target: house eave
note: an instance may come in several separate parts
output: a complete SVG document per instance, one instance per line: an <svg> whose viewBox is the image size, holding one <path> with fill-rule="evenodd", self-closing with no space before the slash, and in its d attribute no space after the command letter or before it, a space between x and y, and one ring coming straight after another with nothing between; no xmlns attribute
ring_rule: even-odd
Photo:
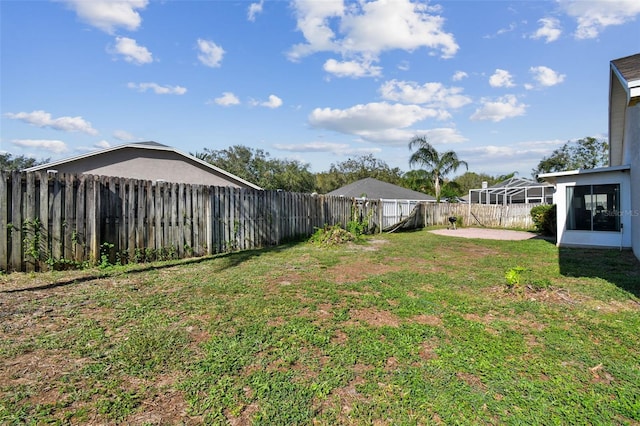
<svg viewBox="0 0 640 426"><path fill-rule="evenodd" d="M586 175L601 173L618 172L622 172L631 170L631 165L621 165L619 166L603 167L599 168L585 169L580 169L558 172L546 173L542 173L537 176L538 178L555 185L558 177Z"/></svg>

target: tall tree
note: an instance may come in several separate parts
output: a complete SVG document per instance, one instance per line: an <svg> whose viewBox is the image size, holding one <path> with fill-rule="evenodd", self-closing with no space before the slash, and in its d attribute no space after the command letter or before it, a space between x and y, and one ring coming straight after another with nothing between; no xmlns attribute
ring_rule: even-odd
<svg viewBox="0 0 640 426"><path fill-rule="evenodd" d="M193 155L198 158L263 188L270 190L280 189L290 192L312 192L315 186L315 177L308 169L308 165L295 161L276 159L271 158L269 153L261 149L255 149L240 145L236 145L226 149L216 150L205 148L203 152L197 152Z"/></svg>
<svg viewBox="0 0 640 426"><path fill-rule="evenodd" d="M22 155L12 158L12 154L8 153L0 153L0 170L21 170L38 165L46 163L50 161L48 158L43 160L38 160Z"/></svg>
<svg viewBox="0 0 640 426"><path fill-rule="evenodd" d="M414 170L410 170L403 174L402 179L402 186L420 192L428 194L433 192L433 182L432 175L425 170L419 169Z"/></svg>
<svg viewBox="0 0 640 426"><path fill-rule="evenodd" d="M399 168L392 168L383 161L375 157L371 154L353 157L336 164L331 164L329 171L316 174L317 190L320 193L326 193L356 181L369 177L393 184L399 184L402 179L402 173Z"/></svg>
<svg viewBox="0 0 640 426"><path fill-rule="evenodd" d="M541 173L559 172L568 170L596 168L608 165L609 157L609 146L606 140L592 137L586 137L575 141L569 141L559 148L553 151L551 155L543 158L532 172L534 177Z"/></svg>
<svg viewBox="0 0 640 426"><path fill-rule="evenodd" d="M468 170L468 164L464 161L459 159L457 155L454 151L447 151L441 154L430 144L424 136L416 136L409 142L409 149L415 149L409 160L409 166L419 165L425 167L427 172L431 174L434 186L435 196L438 202L440 202L441 184L445 176L450 173L456 171L459 167L463 166Z"/></svg>
<svg viewBox="0 0 640 426"><path fill-rule="evenodd" d="M460 195L467 195L470 189L477 189L482 187L482 183L486 181L489 186L496 184L513 177L517 174L517 172L513 172L506 175L500 175L492 176L485 173L477 173L468 171L463 174L452 179L458 186L460 191Z"/></svg>

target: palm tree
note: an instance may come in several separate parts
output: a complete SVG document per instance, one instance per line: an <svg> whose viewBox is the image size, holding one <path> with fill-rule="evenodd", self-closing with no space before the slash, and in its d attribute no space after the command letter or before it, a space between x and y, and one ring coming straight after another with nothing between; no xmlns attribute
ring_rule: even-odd
<svg viewBox="0 0 640 426"><path fill-rule="evenodd" d="M441 154L430 144L424 136L416 136L409 142L409 149L418 148L411 156L409 160L409 165L412 166L417 164L427 167L427 172L432 175L435 191L435 195L438 202L440 201L440 196L441 188L440 183L444 176L455 171L463 164L468 171L468 164L464 161L458 159L457 154L453 151L448 151Z"/></svg>
<svg viewBox="0 0 640 426"><path fill-rule="evenodd" d="M402 186L419 192L428 193L433 190L433 180L431 174L426 171L427 170L418 169L416 170L410 170L403 174L402 179Z"/></svg>

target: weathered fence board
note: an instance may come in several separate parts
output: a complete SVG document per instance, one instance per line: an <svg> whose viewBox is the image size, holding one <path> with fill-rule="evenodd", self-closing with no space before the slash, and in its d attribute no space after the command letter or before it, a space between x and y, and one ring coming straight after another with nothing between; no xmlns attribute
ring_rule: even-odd
<svg viewBox="0 0 640 426"><path fill-rule="evenodd" d="M462 225L467 226L476 226L498 228L507 228L530 229L534 226L530 212L531 208L534 204L489 205L479 204L447 203L427 203L425 209L425 226L437 226L448 225L448 217L453 216L461 219Z"/></svg>
<svg viewBox="0 0 640 426"><path fill-rule="evenodd" d="M10 183L8 174L0 170L0 248L3 252L0 258L0 270L8 270L8 259L7 254L9 237L8 233L9 231L8 227L9 219L8 208L9 210L10 201L8 198L9 191L8 190Z"/></svg>

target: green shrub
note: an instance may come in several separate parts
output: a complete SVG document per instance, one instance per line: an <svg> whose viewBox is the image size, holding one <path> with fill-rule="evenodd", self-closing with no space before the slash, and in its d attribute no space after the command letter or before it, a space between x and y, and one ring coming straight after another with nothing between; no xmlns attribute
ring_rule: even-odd
<svg viewBox="0 0 640 426"><path fill-rule="evenodd" d="M539 291L551 289L552 285L551 281L547 278L537 278L533 276L533 270L521 266L517 266L507 270L505 273L506 286L510 291L515 289L520 291L526 288L532 291Z"/></svg>
<svg viewBox="0 0 640 426"><path fill-rule="evenodd" d="M546 235L552 236L556 235L557 211L555 203L554 205L539 205L532 208L530 212L537 232Z"/></svg>
<svg viewBox="0 0 640 426"><path fill-rule="evenodd" d="M324 246L331 246L357 240L358 236L344 229L339 225L330 226L326 225L322 228L318 228L310 238L309 240L312 244Z"/></svg>

